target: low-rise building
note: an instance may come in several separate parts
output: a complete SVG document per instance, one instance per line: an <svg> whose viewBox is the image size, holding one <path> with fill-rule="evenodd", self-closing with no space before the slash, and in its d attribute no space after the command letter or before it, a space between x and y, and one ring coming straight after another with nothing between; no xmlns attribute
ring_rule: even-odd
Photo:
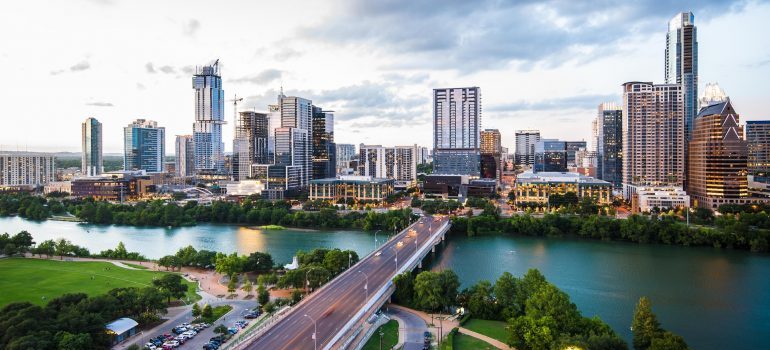
<svg viewBox="0 0 770 350"><path fill-rule="evenodd" d="M76 197L83 198L93 197L96 200L119 201L128 201L138 199L147 195L151 192L154 186L152 179L146 176L136 176L129 174L113 174L108 176L88 177L71 180L71 194Z"/></svg>
<svg viewBox="0 0 770 350"><path fill-rule="evenodd" d="M555 172L526 172L517 176L515 183L515 202L517 206L534 203L547 205L550 195L563 195L569 192L574 192L580 200L585 197L594 198L599 205L606 205L612 203L612 184L608 182L579 174L575 173Z"/></svg>
<svg viewBox="0 0 770 350"><path fill-rule="evenodd" d="M121 318L109 323L105 326L107 334L111 336L112 340L112 345L115 345L124 341L137 333L137 329L138 323L134 320L130 318Z"/></svg>
<svg viewBox="0 0 770 350"><path fill-rule="evenodd" d="M391 179L374 178L366 176L342 176L338 178L318 179L309 181L309 200L323 200L337 202L361 201L374 202L382 201L395 192L394 187L395 180Z"/></svg>
<svg viewBox="0 0 770 350"><path fill-rule="evenodd" d="M445 199L452 198L458 198L463 197L463 185L467 185L469 181L469 175L454 175L433 174L425 176L422 191L427 197L440 197Z"/></svg>
<svg viewBox="0 0 770 350"><path fill-rule="evenodd" d="M226 190L227 196L243 197L257 194L261 194L265 189L265 185L262 181L258 180L242 180L240 181L226 184Z"/></svg>
<svg viewBox="0 0 770 350"><path fill-rule="evenodd" d="M635 188L636 192L632 195L632 213L639 213L650 212L654 209L665 210L690 207L690 197L681 187L671 186L653 186L647 187L639 186Z"/></svg>
<svg viewBox="0 0 770 350"><path fill-rule="evenodd" d="M50 182L44 186L44 194L48 194L56 192L61 193L72 193L72 185L71 181L53 181L55 182Z"/></svg>

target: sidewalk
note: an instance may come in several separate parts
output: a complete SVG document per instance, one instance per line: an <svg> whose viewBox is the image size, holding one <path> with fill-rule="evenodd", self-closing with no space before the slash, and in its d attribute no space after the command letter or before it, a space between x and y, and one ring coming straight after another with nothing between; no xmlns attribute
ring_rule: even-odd
<svg viewBox="0 0 770 350"><path fill-rule="evenodd" d="M458 331L463 334L473 337L486 342L495 347L502 350L508 350L513 348L507 346L507 345L500 341L479 333L470 330L462 327L460 327Z"/></svg>

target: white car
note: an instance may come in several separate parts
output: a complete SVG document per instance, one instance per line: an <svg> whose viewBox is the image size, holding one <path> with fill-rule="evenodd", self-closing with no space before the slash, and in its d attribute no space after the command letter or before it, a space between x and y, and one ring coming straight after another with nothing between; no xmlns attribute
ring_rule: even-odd
<svg viewBox="0 0 770 350"><path fill-rule="evenodd" d="M382 251L378 251L373 255L377 257L381 255Z"/></svg>
<svg viewBox="0 0 770 350"><path fill-rule="evenodd" d="M403 246L403 241L399 241L397 244L397 247L399 247Z"/></svg>

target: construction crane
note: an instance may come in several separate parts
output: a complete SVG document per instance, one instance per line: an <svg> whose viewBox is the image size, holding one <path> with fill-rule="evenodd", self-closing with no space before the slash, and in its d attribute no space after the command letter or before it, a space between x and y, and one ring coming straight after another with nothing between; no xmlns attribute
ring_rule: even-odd
<svg viewBox="0 0 770 350"><path fill-rule="evenodd" d="M243 100L243 98L238 98L237 95L234 95L234 98L228 101L234 102L233 103L234 109L233 107L234 113L234 127L237 128L237 104Z"/></svg>

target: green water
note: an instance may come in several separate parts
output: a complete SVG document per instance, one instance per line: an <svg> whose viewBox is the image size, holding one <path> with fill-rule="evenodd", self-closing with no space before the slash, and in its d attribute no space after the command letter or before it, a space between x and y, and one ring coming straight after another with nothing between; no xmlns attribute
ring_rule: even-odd
<svg viewBox="0 0 770 350"><path fill-rule="evenodd" d="M631 344L630 326L635 304L640 296L647 296L653 301L653 310L664 327L683 336L692 349L770 349L770 256L746 252L701 248L563 239L499 236L474 237L452 236L436 257L432 269L451 268L459 275L464 288L482 279L493 281L505 271L521 277L529 268L537 268L552 282L567 293L585 316L599 315Z"/></svg>

